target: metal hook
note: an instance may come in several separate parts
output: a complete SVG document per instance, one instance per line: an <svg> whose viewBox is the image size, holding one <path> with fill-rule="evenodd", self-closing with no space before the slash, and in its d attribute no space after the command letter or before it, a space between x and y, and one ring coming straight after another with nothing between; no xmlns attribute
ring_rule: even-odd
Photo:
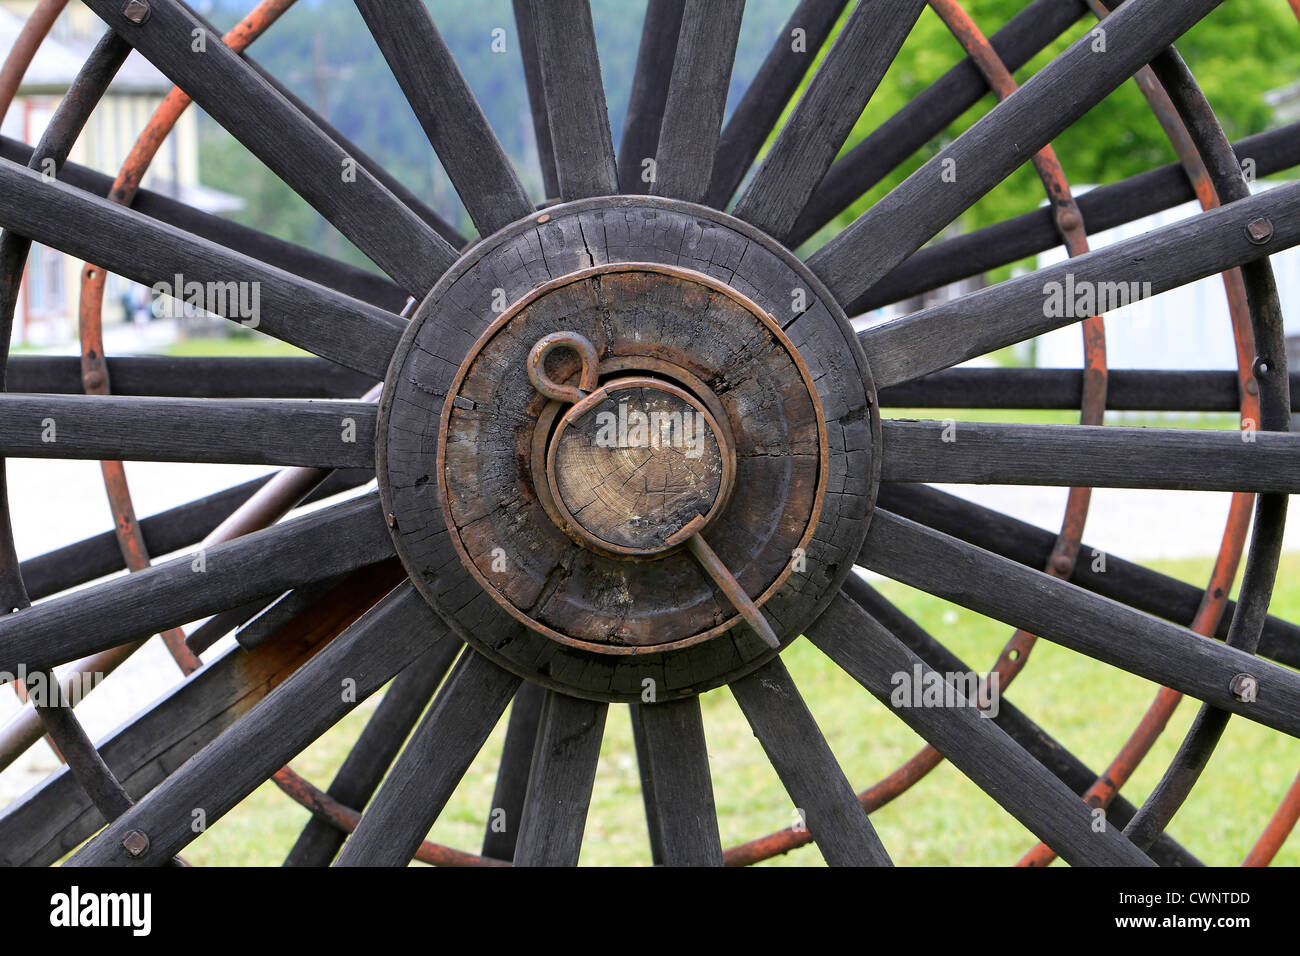
<svg viewBox="0 0 1300 956"><path fill-rule="evenodd" d="M562 331L549 334L539 339L530 351L526 363L528 377L538 392L547 397L561 402L576 403L585 398L598 385L598 370L599 358L595 348L587 338L575 332ZM546 356L557 347L568 347L578 354L582 364L578 387L559 384L550 379L545 372L544 363Z"/></svg>

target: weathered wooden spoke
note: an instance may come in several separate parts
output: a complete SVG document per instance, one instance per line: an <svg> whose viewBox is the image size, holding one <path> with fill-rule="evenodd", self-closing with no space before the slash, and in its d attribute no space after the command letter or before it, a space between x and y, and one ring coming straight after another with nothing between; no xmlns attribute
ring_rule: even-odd
<svg viewBox="0 0 1300 956"><path fill-rule="evenodd" d="M527 792L544 699L547 694L539 685L527 682L521 685L511 706L506 735L481 854L487 857L504 861L513 861Z"/></svg>
<svg viewBox="0 0 1300 956"><path fill-rule="evenodd" d="M1044 568L1052 558L1056 535L1001 513L926 486L886 484L880 489L879 504L882 508L990 552L1032 568ZM1104 570L1094 569L1091 562L1077 561L1069 579L1072 583L1119 603L1183 626L1190 626L1204 593L1201 589L1113 554L1107 554ZM1300 667L1300 626L1271 615L1264 623L1259 652L1267 658L1292 667ZM1236 605L1229 601L1215 637L1225 639ZM1085 542L1078 549L1084 555L1102 553Z"/></svg>
<svg viewBox="0 0 1300 956"><path fill-rule="evenodd" d="M809 87L735 207L736 215L783 241L889 67L924 6L924 0L898 0L892 3L863 2L855 7Z"/></svg>
<svg viewBox="0 0 1300 956"><path fill-rule="evenodd" d="M885 461L881 480L903 482L1011 484L1295 493L1300 487L1300 435L1272 432L1082 426L1012 425L973 422L891 421L883 425Z"/></svg>
<svg viewBox="0 0 1300 956"><path fill-rule="evenodd" d="M147 19L135 24L116 0L92 0L87 4L161 71L380 266L411 295L423 295L455 258L455 250L439 235L295 107L178 0L153 0Z"/></svg>
<svg viewBox="0 0 1300 956"><path fill-rule="evenodd" d="M609 707L630 714L653 864L746 864L815 840L828 864L890 865L870 816L945 758L1070 864L1197 864L1163 828L1216 746L1229 712L1300 737L1300 626L1268 613L1287 496L1300 485L1300 443L1282 430L1300 395L1289 393L1280 313L1266 258L1300 242L1300 186L1248 193L1228 143L1170 44L1218 2L1128 0L1113 14L1083 0L1032 0L984 46L976 28L954 30L970 54L852 149L844 142L913 29L922 0L791 0L784 25L729 122L722 124L745 5L737 0L650 0L616 155L588 0L512 0L546 202L535 208L423 2L355 3L480 236L473 244L181 0L87 0L110 25L104 48L136 47L385 272L380 276L141 190L132 209L103 199L113 181L70 163L53 179L31 169L50 149L61 159L110 72L93 65L37 150L0 137L0 223L11 251L37 241L144 285L183 282L175 297L303 348L313 357L245 359L83 356L113 382L95 382L77 358L19 356L0 395L0 456L280 465L287 470L136 521L117 477L116 528L21 562L0 508L0 583L17 611L0 618L0 674L119 657L164 628L199 655L233 632L234 643L118 732L95 744L67 708L45 713L76 763L0 812L0 863L163 864L268 779L311 812L288 865L571 865L580 860ZM1206 708L1153 798L1140 810L1041 726L1007 702L981 711L986 681L852 572L857 564L1010 625L1056 643L1205 702ZM1179 163L1063 200L978 231L921 247L1149 61L1184 124ZM1093 341L1086 370L952 367L1084 319L1095 338L1101 312L1239 266L1238 372L1106 370ZM1108 554L1105 574L1090 568L1077 501L1092 487L1237 491L1211 589L1204 590ZM780 657L803 634L931 745L887 778L856 795ZM805 825L723 851L705 730L701 697L728 686ZM1205 195L1209 175L1222 207L931 308L856 330L847 316L895 302L1084 238L1060 213L1075 208L1093 233ZM1091 9L1104 16L1104 54L1090 31L1001 102L805 261L791 253L972 108L994 80L1029 63ZM1095 424L1106 410L1242 412L1240 432L881 418L881 409L1078 408ZM513 700L480 856L426 840ZM1069 486L1072 503L1059 536L938 491L927 482ZM362 700L389 687L327 788L285 766ZM1300 123L1237 143L1262 176L1300 163ZM34 703L0 731L0 768L40 738ZM938 707L894 703L899 673L954 690ZM1250 492L1262 495L1239 602L1223 593L1244 541ZM271 518L374 481L378 489L268 527ZM0 256L0 288L15 302L22 256ZM1098 779L1111 826L1094 827Z"/></svg>
<svg viewBox="0 0 1300 956"><path fill-rule="evenodd" d="M954 691L955 703L950 707L897 707L894 712L1031 831L1073 865L1155 865L1116 828L1093 829L1091 810L1068 787L1044 768L990 720L985 719L975 704ZM846 597L837 598L810 631L808 638L888 708L894 687L890 674L931 673L929 667L863 609Z"/></svg>
<svg viewBox="0 0 1300 956"><path fill-rule="evenodd" d="M719 137L744 6L743 0L686 0L655 158L655 175L651 193L701 203L708 190Z"/></svg>
<svg viewBox="0 0 1300 956"><path fill-rule="evenodd" d="M373 467L375 405L355 402L309 402L6 394L0 397L0 454L11 457L176 461L294 465L340 468Z"/></svg>
<svg viewBox="0 0 1300 956"><path fill-rule="evenodd" d="M877 383L882 387L910 380L1051 330L1069 325L1098 310L1098 295L1105 295L1109 308L1146 298L1290 247L1300 241L1300 185L1287 185L1109 246L961 298L869 329L860 336ZM1253 239L1246 227L1262 219L1271 225L1262 239Z"/></svg>
<svg viewBox="0 0 1300 956"><path fill-rule="evenodd" d="M456 640L436 640L432 647L398 674L330 784L326 794L346 806L361 809L369 802L454 660L460 648ZM325 821L314 816L304 828L285 861L285 866L328 866L343 845L345 835Z"/></svg>
<svg viewBox="0 0 1300 956"><path fill-rule="evenodd" d="M514 853L514 864L521 866L577 865L608 708L606 703L582 700L548 691L543 706L518 840Z"/></svg>
<svg viewBox="0 0 1300 956"><path fill-rule="evenodd" d="M732 692L829 865L889 866L890 858L785 667L777 659L730 686Z"/></svg>
<svg viewBox="0 0 1300 956"><path fill-rule="evenodd" d="M655 815L651 825L652 839L657 839L664 866L692 865L717 866L722 865L722 853L701 712L698 700L687 700L642 706L639 710L648 765L653 786L653 800L646 803Z"/></svg>
<svg viewBox="0 0 1300 956"><path fill-rule="evenodd" d="M362 567L392 555L392 545L374 495L367 495L256 533L64 596L0 619L0 672L11 681L21 665L44 667L62 663L216 613L260 597L270 597L292 587Z"/></svg>
<svg viewBox="0 0 1300 956"><path fill-rule="evenodd" d="M1300 677L1293 671L1147 615L1060 580L883 511L876 512L861 559L864 566L1077 651L1294 736L1300 736ZM1233 678L1242 673L1254 675L1262 688L1254 700L1241 700L1233 691Z"/></svg>
<svg viewBox="0 0 1300 956"><path fill-rule="evenodd" d="M83 847L72 859L73 865L158 865L189 844L202 829L193 827L199 810L205 823L214 821L427 649L433 641L456 642L409 586L402 585L253 708L224 734ZM148 849L138 854L128 853L121 843L133 829L148 836Z"/></svg>
<svg viewBox="0 0 1300 956"><path fill-rule="evenodd" d="M421 722L336 861L339 866L407 865L518 688L519 679L470 649L466 650Z"/></svg>
<svg viewBox="0 0 1300 956"><path fill-rule="evenodd" d="M1105 54L1094 52L1094 37L1082 37L962 135L924 165L809 259L809 264L842 303L852 301L952 221L1042 147L1219 4L1222 0L1192 0L1176 5L1141 1L1125 4L1107 20ZM950 183L943 180L944 168L958 170Z"/></svg>
<svg viewBox="0 0 1300 956"><path fill-rule="evenodd" d="M558 3L530 0L552 147L555 152L559 198L570 199L613 194L618 191L616 164L590 10L588 0L564 0Z"/></svg>
<svg viewBox="0 0 1300 956"><path fill-rule="evenodd" d="M161 285L187 302L252 327L359 371L382 378L403 326L397 316L262 263L253 258L173 227L0 159L0 226L149 286ZM175 289L177 275L183 277L183 289Z"/></svg>
<svg viewBox="0 0 1300 956"><path fill-rule="evenodd" d="M508 160L424 4L418 0L357 0L357 5L479 231L486 235L529 213L533 209Z"/></svg>

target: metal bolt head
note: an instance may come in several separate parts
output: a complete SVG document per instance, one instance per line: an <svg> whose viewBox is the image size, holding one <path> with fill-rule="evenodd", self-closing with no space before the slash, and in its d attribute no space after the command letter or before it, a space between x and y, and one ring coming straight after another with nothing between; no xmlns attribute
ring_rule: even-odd
<svg viewBox="0 0 1300 956"><path fill-rule="evenodd" d="M1264 244L1272 238L1274 231L1273 225L1269 219L1261 217L1252 221L1245 226L1248 239L1255 244Z"/></svg>
<svg viewBox="0 0 1300 956"><path fill-rule="evenodd" d="M123 15L131 22L137 25L143 24L149 17L151 10L149 3L144 0L128 0L123 9Z"/></svg>
<svg viewBox="0 0 1300 956"><path fill-rule="evenodd" d="M1234 676L1229 683L1229 690L1237 700L1244 702L1253 702L1257 699L1258 687L1258 679L1251 674L1241 673Z"/></svg>
<svg viewBox="0 0 1300 956"><path fill-rule="evenodd" d="M122 846L129 856L133 858L139 858L149 851L150 843L149 838L142 831L132 830L123 839Z"/></svg>
<svg viewBox="0 0 1300 956"><path fill-rule="evenodd" d="M1051 564L1052 570L1058 575L1064 578L1068 577L1072 574L1074 566L1074 562L1068 554L1056 554L1052 559Z"/></svg>

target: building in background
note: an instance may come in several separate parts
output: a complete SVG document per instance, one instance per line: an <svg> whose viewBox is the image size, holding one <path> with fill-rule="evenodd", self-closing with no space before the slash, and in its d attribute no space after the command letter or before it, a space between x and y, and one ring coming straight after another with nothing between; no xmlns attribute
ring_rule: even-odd
<svg viewBox="0 0 1300 956"><path fill-rule="evenodd" d="M107 28L83 3L70 3L35 56L14 101L0 124L0 135L34 145L93 48ZM134 142L173 84L135 52L125 62L72 150L69 160L115 177ZM58 346L76 338L81 262L47 247L35 244L26 271L14 324L13 341L17 345ZM159 152L143 182L143 187L172 197L204 211L220 213L241 209L241 199L201 186L199 179L198 135L196 111L187 109ZM118 276L110 275L103 304L106 329L132 318L143 320L151 303L148 290ZM0 57L8 53L38 0L0 0Z"/></svg>

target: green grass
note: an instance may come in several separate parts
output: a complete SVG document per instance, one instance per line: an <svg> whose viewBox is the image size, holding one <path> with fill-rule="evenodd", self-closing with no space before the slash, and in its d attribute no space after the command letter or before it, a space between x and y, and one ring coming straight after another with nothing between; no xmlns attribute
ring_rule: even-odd
<svg viewBox="0 0 1300 956"><path fill-rule="evenodd" d="M293 345L253 330L223 336L182 339L167 347L165 354L182 357L253 357L304 356L310 354Z"/></svg>
<svg viewBox="0 0 1300 956"><path fill-rule="evenodd" d="M1240 718L1232 721L1201 782L1170 828L1208 864L1237 865L1255 839L1300 767L1300 742ZM1144 712L1157 690L1155 685L1041 640L1007 697L1095 770L1104 768ZM1031 835L946 762L903 795L871 816L895 862L904 865L1002 865L1016 860L1036 842ZM851 781L860 789L881 778L917 750L919 739L804 640L782 655ZM728 691L705 694L703 708L722 837L727 846L792 824L794 810ZM635 758L625 706L611 708L581 858L583 864L644 865L649 857ZM308 815L268 782L185 852L195 864L277 865L282 862ZM879 588L973 667L987 668L1011 632L1007 627L890 581ZM432 830L431 840L477 852L491 803L495 771L505 733L503 719ZM374 707L370 701L294 761L294 767L324 787ZM1196 701L1184 700L1152 752L1123 792L1136 803L1153 788L1195 713ZM1273 613L1295 620L1300 610L1300 553L1284 556ZM1208 579L1210 559L1155 563L1159 570L1195 583ZM770 861L770 865L821 865L821 857L811 845ZM1293 836L1274 864L1300 865L1300 837Z"/></svg>

